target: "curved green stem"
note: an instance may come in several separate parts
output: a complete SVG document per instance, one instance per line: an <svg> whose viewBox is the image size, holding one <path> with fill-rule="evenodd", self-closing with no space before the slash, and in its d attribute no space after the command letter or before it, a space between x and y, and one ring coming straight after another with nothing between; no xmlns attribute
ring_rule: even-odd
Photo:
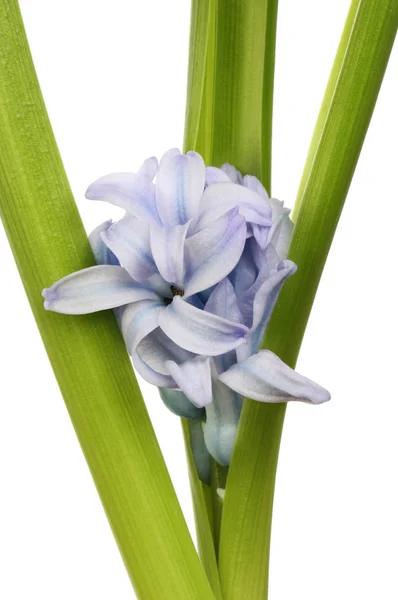
<svg viewBox="0 0 398 600"><path fill-rule="evenodd" d="M93 264L93 256L70 189L43 102L16 0L0 0L0 213L35 317L72 421L138 597L152 599L210 600L214 597L193 545L131 367L116 320L110 311L86 316L64 316L44 311L41 290L66 274Z"/></svg>
<svg viewBox="0 0 398 600"><path fill-rule="evenodd" d="M286 285L281 294L269 326L264 344L293 367L296 361L312 305L327 256L374 108L392 47L398 24L398 3L394 0L354 0L351 6L313 138L298 195L295 227L289 255L300 266L297 274ZM264 600L267 596L272 509L277 461L286 405L265 405L247 400L243 409L235 451L231 463L224 503L219 560L220 577L224 596L227 600L237 600L247 596L252 600Z"/></svg>

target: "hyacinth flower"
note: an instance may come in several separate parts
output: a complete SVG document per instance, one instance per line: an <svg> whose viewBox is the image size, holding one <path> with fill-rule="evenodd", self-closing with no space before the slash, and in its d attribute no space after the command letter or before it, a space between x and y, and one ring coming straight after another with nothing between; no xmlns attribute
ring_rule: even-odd
<svg viewBox="0 0 398 600"><path fill-rule="evenodd" d="M148 158L136 174L123 173L105 176L88 187L87 199L109 201L127 212L118 222L101 224L89 237L98 265L66 276L43 291L46 309L67 314L83 314L116 308L121 329L135 368L142 377L159 388L163 401L175 414L192 419L204 419L204 440L208 451L219 464L227 466L230 462L244 396L261 402L278 403L295 400L317 404L327 401L330 396L322 387L295 372L273 353L259 348L279 293L286 279L295 273L296 265L286 258L293 226L282 202L270 198L258 178L243 176L230 165L206 168L200 155L195 152L181 153L174 149L165 154L159 164L155 158ZM207 480L200 437L193 449L199 473Z"/></svg>
<svg viewBox="0 0 398 600"><path fill-rule="evenodd" d="M162 161L163 167L179 163L179 185L151 158L136 175L120 174L95 183L88 196L113 202L127 210L121 222L101 224L90 237L98 266L89 271L94 259L61 160L44 105L27 42L17 0L0 0L0 86L2 93L0 116L0 212L21 277L73 424L139 599L262 600L268 597L268 569L274 485L286 400L299 399L314 403L327 398L327 393L286 368L295 366L315 294L368 127L397 30L398 6L395 0L382 2L352 1L307 158L294 209L294 232L283 206L265 195L259 179L271 193L271 174L274 67L278 2L251 0L241 3L193 1L184 148L198 151L211 166L204 170L197 155L189 153L181 159L175 150ZM121 330L138 371L159 387L164 401L175 412L189 416L184 427L201 562L195 550L126 352ZM195 459L201 476L208 451L225 465L235 445L227 481L219 482L219 466L212 464L211 489L199 483L187 442L197 447ZM237 242L218 264L217 276L210 268L230 236ZM41 290L61 278L45 295L48 308L78 315L66 317L43 310ZM202 236L202 255L194 253L195 236ZM138 304L143 321L131 325ZM97 293L106 291L106 301L101 308ZM259 178L243 176L225 162ZM242 395L252 398L245 401L239 417Z"/></svg>

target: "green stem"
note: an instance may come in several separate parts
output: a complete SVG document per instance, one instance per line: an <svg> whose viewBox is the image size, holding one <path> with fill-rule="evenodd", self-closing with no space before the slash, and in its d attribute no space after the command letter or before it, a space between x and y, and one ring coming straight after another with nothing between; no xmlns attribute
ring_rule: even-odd
<svg viewBox="0 0 398 600"><path fill-rule="evenodd" d="M214 597L194 548L129 361L117 323L110 311L86 316L63 316L44 311L41 290L66 274L93 264L93 257L65 174L40 91L16 0L0 0L0 213L35 317L72 421L138 597L146 599L210 599Z"/></svg>
<svg viewBox="0 0 398 600"><path fill-rule="evenodd" d="M220 537L223 504L223 500L217 491L224 488L225 490L228 472L228 468L220 465L213 459L211 459L211 495L213 514L214 543L216 556L218 557Z"/></svg>
<svg viewBox="0 0 398 600"><path fill-rule="evenodd" d="M300 187L297 202L298 207L296 224L290 250L290 258L300 266L298 272L286 285L282 292L268 329L264 345L276 353L291 366L295 365L314 298L373 111L393 44L398 24L398 2L394 0L353 0L319 116ZM242 413L237 442L229 473L227 490L224 503L219 562L220 577L224 596L227 600L237 600L246 596L253 600L264 600L267 596L272 509L277 461L286 405L265 405L247 400Z"/></svg>
<svg viewBox="0 0 398 600"><path fill-rule="evenodd" d="M249 173L258 176L270 194L271 179L272 117L277 10L278 0L218 0L216 16L216 44L214 100L213 144L212 161L216 166L228 161L244 173Z"/></svg>
<svg viewBox="0 0 398 600"><path fill-rule="evenodd" d="M207 164L211 164L214 81L215 37L215 16L216 0L192 0L191 7L191 19L190 38L186 116L184 142L184 152L194 149L201 154Z"/></svg>
<svg viewBox="0 0 398 600"><path fill-rule="evenodd" d="M200 153L207 164L211 164L214 80L215 24L215 12L216 0L192 0L191 7L191 19L187 95L184 146L184 152L193 149ZM199 480L191 451L189 426L185 419L182 420L190 483L194 512L199 554L208 577L217 598L221 597L221 591L218 574L217 557L218 537L216 538L213 490Z"/></svg>
<svg viewBox="0 0 398 600"><path fill-rule="evenodd" d="M261 177L269 192L271 185L272 106L273 94L277 0L247 0L243 3L238 0L192 0L192 8L186 120L184 150L194 149L203 155L207 164L220 164L230 162L246 173L251 173ZM221 485L218 472L213 463L212 476L212 514L215 548L210 548L200 540L207 540L209 523L206 519L204 502L197 502L197 489L201 488L194 466L188 461L194 501L195 516L199 545L212 556L206 558L211 561L213 553L218 550L219 536L223 503L217 494L217 487L225 487L225 474Z"/></svg>
<svg viewBox="0 0 398 600"><path fill-rule="evenodd" d="M190 482L194 511L199 554L204 568L214 593L216 600L221 600L222 596L218 572L217 559L215 550L214 535L214 520L213 515L212 492L210 486L204 484L199 480L191 450L190 423L187 419L182 419L182 425L188 464Z"/></svg>

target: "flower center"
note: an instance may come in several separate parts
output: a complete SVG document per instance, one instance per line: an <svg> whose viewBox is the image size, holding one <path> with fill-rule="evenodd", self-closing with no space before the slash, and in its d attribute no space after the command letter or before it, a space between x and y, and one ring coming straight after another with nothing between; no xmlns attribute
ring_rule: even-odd
<svg viewBox="0 0 398 600"><path fill-rule="evenodd" d="M170 290L172 294L173 297L178 296L184 296L184 290L182 290L173 284L171 285L170 286ZM164 298L165 303L166 305L170 305L172 301L172 298Z"/></svg>
<svg viewBox="0 0 398 600"><path fill-rule="evenodd" d="M184 296L184 290L179 289L179 288L174 285L172 285L171 284L170 289L173 295L173 297L176 296Z"/></svg>

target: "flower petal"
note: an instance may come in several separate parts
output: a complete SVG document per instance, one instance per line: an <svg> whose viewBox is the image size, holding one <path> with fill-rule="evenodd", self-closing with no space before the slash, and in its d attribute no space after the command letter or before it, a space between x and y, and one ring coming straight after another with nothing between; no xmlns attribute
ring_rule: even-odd
<svg viewBox="0 0 398 600"><path fill-rule="evenodd" d="M293 232L294 226L289 216L290 210L284 208L282 213L278 219L273 225L269 233L269 243L274 246L281 260L285 259L287 256Z"/></svg>
<svg viewBox="0 0 398 600"><path fill-rule="evenodd" d="M248 188L251 189L261 196L264 200L269 200L269 197L267 192L261 182L255 176L249 175L245 175L243 178L243 185Z"/></svg>
<svg viewBox="0 0 398 600"><path fill-rule="evenodd" d="M140 375L148 382L159 387L164 387L175 388L174 380L167 374L160 373L146 362L140 355L138 351L140 345L145 343L153 331L157 329L159 316L165 308L163 303L148 301L142 301L126 306L121 317L121 328L126 344L129 353L132 357L134 366Z"/></svg>
<svg viewBox="0 0 398 600"><path fill-rule="evenodd" d="M178 387L172 378L166 365L167 361L173 361L179 364L192 359L195 355L182 348L176 344L158 327L143 339L139 344L137 348L137 352L141 360L152 370L167 378L168 383L164 386L172 389ZM153 377L153 372L150 376Z"/></svg>
<svg viewBox="0 0 398 600"><path fill-rule="evenodd" d="M212 401L212 387L210 361L209 357L196 357L179 365L173 361L167 361L166 366L177 385L194 405L200 408L204 407Z"/></svg>
<svg viewBox="0 0 398 600"><path fill-rule="evenodd" d="M158 167L158 161L156 157L148 157L150 158L146 159L139 169L138 174L146 177L150 179L151 181L155 177Z"/></svg>
<svg viewBox="0 0 398 600"><path fill-rule="evenodd" d="M131 355L134 367L141 377L151 384L163 389L169 388L171 389L175 388L175 383L172 377L167 375L164 375L152 368L143 360L137 351L136 351Z"/></svg>
<svg viewBox="0 0 398 600"><path fill-rule="evenodd" d="M209 312L218 316L235 322L242 323L243 321L238 305L238 303L234 288L228 278L224 278L214 289L205 305L205 311Z"/></svg>
<svg viewBox="0 0 398 600"><path fill-rule="evenodd" d="M242 185L243 183L243 178L240 172L235 167L228 163L224 163L226 164L222 165L221 169L227 176L230 181L234 183Z"/></svg>
<svg viewBox="0 0 398 600"><path fill-rule="evenodd" d="M188 296L207 289L226 277L235 267L241 256L245 245L246 235L246 224L244 218L238 214L237 208L234 208L197 233L187 239L185 244L186 262L185 295Z"/></svg>
<svg viewBox="0 0 398 600"><path fill-rule="evenodd" d="M263 350L247 358L244 362L235 363L230 369L219 376L220 380L226 385L237 392L254 400L271 403L278 403L296 400L314 404L320 404L330 400L329 392L316 383L299 374L289 367L269 350Z"/></svg>
<svg viewBox="0 0 398 600"><path fill-rule="evenodd" d="M219 183L207 187L203 195L201 202L201 211L199 220L195 230L201 229L232 208L239 206L239 213L245 218L247 222L254 223L265 226L271 226L272 222L272 213L268 202L252 190L241 185L230 183Z"/></svg>
<svg viewBox="0 0 398 600"><path fill-rule="evenodd" d="M132 355L136 350L139 343L151 332L158 327L158 321L159 315L165 308L164 304L158 301L145 300L126 306L121 319L121 327L128 351Z"/></svg>
<svg viewBox="0 0 398 600"><path fill-rule="evenodd" d="M294 274L298 267L291 261L285 260L280 263L276 272L260 286L254 297L253 308L253 320L247 342L247 347L243 350L251 354L257 351L263 338L265 329L268 323L282 287L287 278ZM242 354L239 354L239 358L242 359Z"/></svg>
<svg viewBox="0 0 398 600"><path fill-rule="evenodd" d="M47 310L67 314L85 314L113 308L146 299L158 299L157 294L153 291L135 283L124 269L118 266L102 265L88 268L71 274L56 282L50 288L42 290L45 299L44 306Z"/></svg>
<svg viewBox="0 0 398 600"><path fill-rule="evenodd" d="M149 225L128 214L109 227L108 230L103 232L101 236L106 245L117 257L122 265L133 279L140 282L148 279L157 272L157 267L151 253L149 237Z"/></svg>
<svg viewBox="0 0 398 600"><path fill-rule="evenodd" d="M248 270L246 274L242 268L241 278L236 280L234 283L239 308L242 315L244 324L251 328L253 323L253 307L256 294L262 285L276 273L280 262L275 250L272 246L268 246L265 251L261 251L256 242L252 239L247 241L244 255L247 262ZM249 283L254 271L256 275L253 283L247 287L243 287L243 283ZM261 265L259 271L256 271L257 265Z"/></svg>
<svg viewBox="0 0 398 600"><path fill-rule="evenodd" d="M205 168L205 176L206 186L213 185L211 184L226 182L230 182L228 175L221 169L214 167L210 166Z"/></svg>
<svg viewBox="0 0 398 600"><path fill-rule="evenodd" d="M256 224L252 224L251 226L254 238L262 250L265 250L269 242L269 239L270 227L266 227Z"/></svg>
<svg viewBox="0 0 398 600"><path fill-rule="evenodd" d="M215 460L220 464L226 466L230 464L232 453L234 447L242 406L243 398L224 385L221 381L218 380L213 383L213 402L206 407L206 422L204 428L204 436L206 445L208 450Z"/></svg>
<svg viewBox="0 0 398 600"><path fill-rule="evenodd" d="M191 403L183 392L178 390L165 388L159 388L160 395L166 407L172 412L178 416L189 419L197 419L201 417L205 410L198 408Z"/></svg>
<svg viewBox="0 0 398 600"><path fill-rule="evenodd" d="M253 256L251 240L246 241L244 250L240 259L236 267L229 276L234 288L236 294L239 300L240 295L251 287L256 280L258 273L258 269Z"/></svg>
<svg viewBox="0 0 398 600"><path fill-rule="evenodd" d="M202 157L195 152L189 152L185 155L181 155L178 149L174 149L167 152L161 160L156 180L156 206L162 222L167 227L184 224L192 218L196 218L199 208L199 202L204 190L205 180L205 169Z"/></svg>
<svg viewBox="0 0 398 600"><path fill-rule="evenodd" d="M141 173L136 174L132 173L114 173L102 177L89 186L86 193L86 198L92 200L105 201L120 207L137 218L143 221L154 222L160 224L159 216L157 212L155 200L155 186L149 177Z"/></svg>
<svg viewBox="0 0 398 600"><path fill-rule="evenodd" d="M152 252L157 268L163 279L181 289L183 289L184 281L184 245L187 232L190 223L189 221L185 224L172 227L160 227L156 225L152 225L150 229L150 244Z"/></svg>
<svg viewBox="0 0 398 600"><path fill-rule="evenodd" d="M181 347L194 353L210 356L215 356L236 348L243 343L248 332L248 328L243 325L229 321L190 305L180 297L176 296L173 301L159 316L159 325L168 337Z"/></svg>
<svg viewBox="0 0 398 600"><path fill-rule="evenodd" d="M97 227L90 233L89 237L89 241L97 263L99 265L118 265L120 264L117 258L113 252L107 247L102 238L101 234L109 229L112 225L112 221L108 220Z"/></svg>

